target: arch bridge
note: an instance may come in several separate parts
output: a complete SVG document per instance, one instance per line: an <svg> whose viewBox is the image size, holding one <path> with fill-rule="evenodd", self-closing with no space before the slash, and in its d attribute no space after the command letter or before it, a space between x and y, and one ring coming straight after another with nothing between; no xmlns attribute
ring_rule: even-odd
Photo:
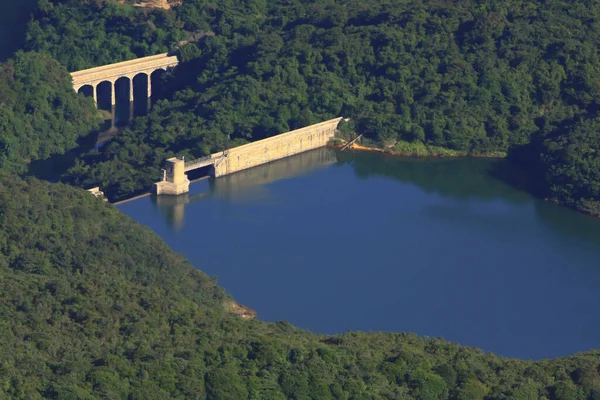
<svg viewBox="0 0 600 400"><path fill-rule="evenodd" d="M115 105L116 101L115 97L115 87L117 80L124 78L128 78L129 82L129 93L130 101L133 101L133 81L135 77L141 74L145 74L147 78L147 93L148 99L151 95L151 74L158 70L162 70L166 71L177 66L179 62L176 56L165 53L161 54L92 68L70 73L73 79L73 88L77 92L82 88L86 86L91 86L93 99L97 103L97 86L106 81L111 83L111 105Z"/></svg>

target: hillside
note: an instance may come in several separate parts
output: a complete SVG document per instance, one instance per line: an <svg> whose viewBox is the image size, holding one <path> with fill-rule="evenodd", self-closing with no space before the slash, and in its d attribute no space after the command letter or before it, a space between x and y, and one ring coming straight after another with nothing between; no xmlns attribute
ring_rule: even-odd
<svg viewBox="0 0 600 400"><path fill-rule="evenodd" d="M64 67L46 54L20 51L0 65L0 170L23 174L28 170L32 161L47 160L53 156L61 156L71 150L80 148L83 139L96 129L100 122L100 118L92 100L77 95L73 90L70 76Z"/></svg>
<svg viewBox="0 0 600 400"><path fill-rule="evenodd" d="M139 399L343 399L557 399L600 399L600 353L592 352L562 359L537 362L508 360L436 339L424 339L408 334L350 332L339 336L316 335L295 328L285 322L270 323L243 319L226 311L231 298L212 280L169 249L156 235L87 192L60 184L50 184L32 179L24 180L0 173L0 338L0 397L19 399L43 398L60 399L120 398Z"/></svg>
<svg viewBox="0 0 600 400"><path fill-rule="evenodd" d="M210 0L191 0L169 11L157 10L147 13L125 5L68 1L44 8L30 26L27 48L47 51L71 69L142 56L180 47L181 59L187 62L168 84L171 92L147 117L139 119L114 144L87 156L64 178L74 184L100 184L115 200L144 189L156 178L164 157L175 153L199 156L247 140L255 140L339 115L353 118L350 129L364 134L371 144L410 154L424 147L449 149L459 154L484 155L506 154L532 174L536 194L600 216L598 144L590 127L598 122L600 8L595 2L554 0L544 2L500 1L406 1L364 0L265 2L218 2Z"/></svg>

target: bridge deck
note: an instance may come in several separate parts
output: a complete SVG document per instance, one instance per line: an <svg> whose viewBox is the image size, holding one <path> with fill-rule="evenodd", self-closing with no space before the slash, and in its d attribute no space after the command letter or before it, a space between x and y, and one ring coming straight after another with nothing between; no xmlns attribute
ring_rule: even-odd
<svg viewBox="0 0 600 400"><path fill-rule="evenodd" d="M184 171L187 172L214 164L214 160L211 156L208 156L185 162L185 166Z"/></svg>
<svg viewBox="0 0 600 400"><path fill-rule="evenodd" d="M74 85L78 85L90 82L124 76L142 71L176 65L178 64L178 60L176 56L171 56L167 53L162 54L101 66L73 72L71 73Z"/></svg>

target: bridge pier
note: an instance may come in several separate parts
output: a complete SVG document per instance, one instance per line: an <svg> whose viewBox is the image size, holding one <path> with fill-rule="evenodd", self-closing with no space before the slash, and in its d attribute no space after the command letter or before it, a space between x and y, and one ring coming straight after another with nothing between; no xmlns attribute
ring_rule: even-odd
<svg viewBox="0 0 600 400"><path fill-rule="evenodd" d="M92 86L93 95L94 101L98 104L97 86L102 82L107 81L111 83L111 104L113 107L116 103L116 82L119 78L126 77L130 80L130 87L129 100L134 101L134 78L139 74L146 74L147 78L147 95L149 98L152 94L151 75L154 71L161 70L167 70L176 67L179 62L176 56L165 53L158 55L97 67L71 73L73 80L73 87L76 92L84 86L88 85Z"/></svg>
<svg viewBox="0 0 600 400"><path fill-rule="evenodd" d="M111 81L111 92L110 90L111 96L111 106L115 106L116 104L116 83Z"/></svg>

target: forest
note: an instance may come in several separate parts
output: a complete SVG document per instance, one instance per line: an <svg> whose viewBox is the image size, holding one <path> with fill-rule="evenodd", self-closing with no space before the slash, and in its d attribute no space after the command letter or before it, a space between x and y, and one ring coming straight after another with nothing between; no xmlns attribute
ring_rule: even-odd
<svg viewBox="0 0 600 400"><path fill-rule="evenodd" d="M600 400L600 351L591 351L560 359L533 361L508 359L436 338L422 338L412 334L350 332L331 336L302 331L283 321L271 323L242 319L227 308L233 299L211 278L169 249L155 233L125 217L118 209L69 184L45 182L30 176L55 157L78 157L60 180L82 186L100 185L113 201L144 190L157 178L163 159L174 154L196 156L340 115L353 118L343 130L364 133L369 144L408 153L417 148L439 148L477 156L507 154L508 161L530 173L538 195L599 216L600 212L598 81L599 6L589 1L444 1L340 0L336 1L188 0L168 10L142 8L111 0L40 0L27 29L25 48L0 64L0 344L0 398L37 399L323 399ZM93 137L101 121L92 100L73 92L68 71L162 52L176 49L183 63L166 81L167 91L147 116L136 118L124 132L99 150L86 152L84 143Z"/></svg>
<svg viewBox="0 0 600 400"><path fill-rule="evenodd" d="M87 135L97 127L101 120L91 99L74 95L70 76L65 68L46 54L33 52L18 52L15 56L4 63L0 64L0 170L21 174L26 173L32 161L47 159L54 155L61 155L68 151L79 147Z"/></svg>
<svg viewBox="0 0 600 400"><path fill-rule="evenodd" d="M506 359L471 348L452 344L440 338L421 338L411 334L349 332L335 336L313 334L281 321L272 323L243 319L229 312L225 305L231 298L216 282L169 249L155 233L124 216L118 209L72 186L0 173L0 314L2 318L0 325L0 397L18 399L216 399L221 400L260 399L424 399L468 399L569 400L600 399L600 352L592 351L560 359L534 362Z"/></svg>
<svg viewBox="0 0 600 400"><path fill-rule="evenodd" d="M26 47L30 50L47 52L71 70L177 49L185 65L169 78L167 94L147 117L140 118L110 146L83 156L63 178L67 183L104 186L113 200L144 190L158 176L163 157L175 154L199 156L248 140L254 140L336 116L352 117L352 131L365 134L368 143L405 154L428 152L489 156L506 155L532 175L537 195L600 216L598 185L600 169L597 153L599 146L593 126L597 123L600 71L598 67L599 8L590 2L557 0L541 2L481 0L433 1L348 0L267 2L259 0L240 1L189 0L170 10L149 10L109 1L43 1L28 30Z"/></svg>

